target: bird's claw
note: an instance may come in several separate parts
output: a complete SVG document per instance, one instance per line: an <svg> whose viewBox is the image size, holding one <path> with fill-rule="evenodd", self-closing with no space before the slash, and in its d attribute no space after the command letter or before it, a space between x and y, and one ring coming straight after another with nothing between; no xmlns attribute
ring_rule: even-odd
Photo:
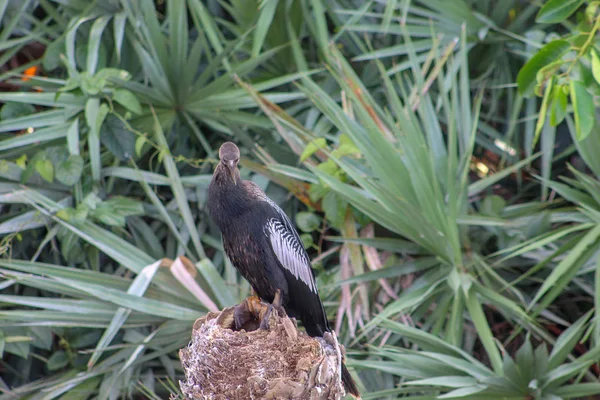
<svg viewBox="0 0 600 400"><path fill-rule="evenodd" d="M272 313L274 309L281 309L282 305L281 290L277 289L273 300L271 304L267 308L266 312L262 318L261 322L258 329L269 330L269 321Z"/></svg>
<svg viewBox="0 0 600 400"><path fill-rule="evenodd" d="M265 330L269 330L269 320L273 310L273 304L269 304L269 305L265 314L260 323L259 328L260 329Z"/></svg>

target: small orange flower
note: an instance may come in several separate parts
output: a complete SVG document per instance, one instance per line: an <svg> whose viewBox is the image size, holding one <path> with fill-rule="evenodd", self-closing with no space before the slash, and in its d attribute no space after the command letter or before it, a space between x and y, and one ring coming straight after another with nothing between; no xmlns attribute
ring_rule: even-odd
<svg viewBox="0 0 600 400"><path fill-rule="evenodd" d="M23 80L21 81L27 81L31 79L31 77L35 76L37 74L38 66L33 66L28 68L24 70L24 75L21 79Z"/></svg>

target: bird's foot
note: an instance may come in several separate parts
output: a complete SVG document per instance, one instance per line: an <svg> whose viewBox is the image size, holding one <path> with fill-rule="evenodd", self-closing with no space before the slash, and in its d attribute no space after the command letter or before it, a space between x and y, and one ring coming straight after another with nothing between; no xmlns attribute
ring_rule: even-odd
<svg viewBox="0 0 600 400"><path fill-rule="evenodd" d="M269 321L272 313L274 309L280 310L282 307L282 302L281 293L280 289L277 289L272 303L268 305L265 314L262 318L260 324L259 329L269 330Z"/></svg>

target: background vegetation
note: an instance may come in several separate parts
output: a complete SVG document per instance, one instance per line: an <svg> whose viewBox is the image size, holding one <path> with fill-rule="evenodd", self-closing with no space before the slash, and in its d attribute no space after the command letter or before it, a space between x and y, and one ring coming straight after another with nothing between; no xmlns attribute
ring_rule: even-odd
<svg viewBox="0 0 600 400"><path fill-rule="evenodd" d="M600 128L596 106L600 90L600 2L577 0L391 0L386 2L345 0L198 0L174 1L0 0L0 236L0 399L165 398L175 392L182 373L176 351L188 343L192 322L202 313L240 302L248 293L248 286L224 258L219 232L206 215L205 200L218 145L229 139L243 147L243 176L256 182L294 218L314 262L327 311L348 350L349 362L366 399L438 398L566 399L591 397L600 393L600 224ZM196 264L192 267L159 260L185 255Z"/></svg>

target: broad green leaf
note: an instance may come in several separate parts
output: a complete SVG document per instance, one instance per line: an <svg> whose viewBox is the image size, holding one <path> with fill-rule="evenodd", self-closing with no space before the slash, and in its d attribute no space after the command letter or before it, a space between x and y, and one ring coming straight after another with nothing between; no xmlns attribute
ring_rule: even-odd
<svg viewBox="0 0 600 400"><path fill-rule="evenodd" d="M297 227L304 232L312 232L316 230L320 227L321 223L321 219L315 214L310 212L299 212L296 216Z"/></svg>
<svg viewBox="0 0 600 400"><path fill-rule="evenodd" d="M550 108L550 125L555 127L561 123L564 119L566 114L567 104L567 98L569 87L562 85L555 85L553 90L551 103Z"/></svg>
<svg viewBox="0 0 600 400"><path fill-rule="evenodd" d="M121 160L126 161L133 157L135 153L135 134L127 128L121 119L109 113L100 129L100 139L102 143L107 149Z"/></svg>
<svg viewBox="0 0 600 400"><path fill-rule="evenodd" d="M568 41L560 39L562 40L554 40L543 47L522 67L517 76L517 81L519 92L525 97L529 97L533 94L537 81L537 73L544 67L560 58L569 51L571 45Z"/></svg>
<svg viewBox="0 0 600 400"><path fill-rule="evenodd" d="M577 140L583 140L589 135L595 123L595 107L593 98L581 82L572 80L570 83L570 94L574 112L575 120L575 126L577 134Z"/></svg>
<svg viewBox="0 0 600 400"><path fill-rule="evenodd" d="M35 168L42 178L48 182L52 183L54 179L54 167L52 163L49 159L43 159L35 161Z"/></svg>
<svg viewBox="0 0 600 400"><path fill-rule="evenodd" d="M572 14L583 4L585 0L548 0L541 8L536 17L536 23L560 23Z"/></svg>
<svg viewBox="0 0 600 400"><path fill-rule="evenodd" d="M322 207L325 214L327 218L334 227L341 227L342 225L348 209L348 204L343 198L333 191L329 191L322 199Z"/></svg>
<svg viewBox="0 0 600 400"><path fill-rule="evenodd" d="M5 120L13 119L29 115L34 113L35 109L32 105L24 103L6 102L0 109L0 120L4 121Z"/></svg>
<svg viewBox="0 0 600 400"><path fill-rule="evenodd" d="M65 351L60 350L53 353L48 359L46 365L49 371L55 371L63 368L69 364L69 359Z"/></svg>
<svg viewBox="0 0 600 400"><path fill-rule="evenodd" d="M142 108L140 103L136 95L135 95L130 91L126 89L116 88L113 94L113 98L116 102L120 104L128 110L136 114L142 114Z"/></svg>
<svg viewBox="0 0 600 400"><path fill-rule="evenodd" d="M65 161L58 164L55 166L56 179L65 185L70 186L76 184L79 180L83 172L84 162L82 157L78 155L70 155Z"/></svg>

